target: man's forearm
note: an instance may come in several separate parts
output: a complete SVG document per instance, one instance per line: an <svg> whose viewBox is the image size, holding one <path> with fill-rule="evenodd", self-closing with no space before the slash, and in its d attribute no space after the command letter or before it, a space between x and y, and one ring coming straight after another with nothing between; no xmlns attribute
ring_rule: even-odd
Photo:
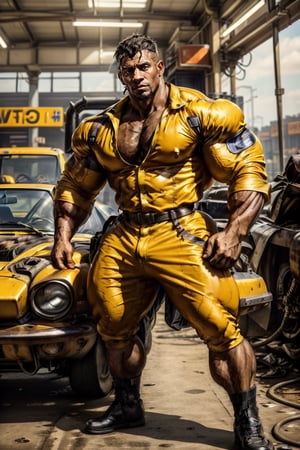
<svg viewBox="0 0 300 450"><path fill-rule="evenodd" d="M62 201L54 201L54 210L55 232L55 239L70 240L76 232L81 224L85 221L89 213L76 205L68 202Z"/></svg>
<svg viewBox="0 0 300 450"><path fill-rule="evenodd" d="M251 225L254 221L261 210L265 200L263 194L255 191L240 191L231 195L228 201L230 216L224 230L217 232L210 236L204 247L203 258L209 262L213 266L220 269L227 269L233 266L240 254L241 250L241 238L247 234Z"/></svg>
<svg viewBox="0 0 300 450"><path fill-rule="evenodd" d="M252 223L253 223L260 212L264 204L265 200L264 194L254 191L240 191L231 195L228 201L228 204L230 212L230 217L226 228L232 228L237 234L240 237L246 236L249 230Z"/></svg>

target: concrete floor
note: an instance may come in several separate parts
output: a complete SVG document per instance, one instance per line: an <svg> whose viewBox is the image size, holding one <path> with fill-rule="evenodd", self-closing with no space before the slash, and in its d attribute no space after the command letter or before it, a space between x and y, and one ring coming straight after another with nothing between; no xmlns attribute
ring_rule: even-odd
<svg viewBox="0 0 300 450"><path fill-rule="evenodd" d="M146 426L105 435L86 435L81 431L87 419L98 415L107 408L113 396L102 399L89 401L76 398L70 389L67 378L62 379L53 375L28 377L22 374L2 374L0 381L0 450L117 450L121 449L156 450L167 448L173 450L230 450L233 445L233 417L231 404L225 391L214 383L209 374L206 346L200 342L191 328L176 332L167 327L160 310L153 334L153 344L143 376L141 389L146 411ZM298 410L274 401L266 395L273 380L263 380L257 379L258 404L266 434L278 450L294 449L298 448L276 440L271 433L273 426L284 418L296 416Z"/></svg>

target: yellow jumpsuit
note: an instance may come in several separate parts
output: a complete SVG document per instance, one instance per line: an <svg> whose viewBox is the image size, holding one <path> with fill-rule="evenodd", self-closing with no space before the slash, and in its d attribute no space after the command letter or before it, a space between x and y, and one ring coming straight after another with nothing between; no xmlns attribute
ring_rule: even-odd
<svg viewBox="0 0 300 450"><path fill-rule="evenodd" d="M67 165L55 191L55 199L75 203L90 212L96 196L107 180L116 193L116 201L121 211L141 213L161 212L178 208L182 205L191 205L200 200L204 190L208 188L214 179L229 185L229 194L243 190L252 190L264 193L268 198L269 190L261 142L245 127L243 113L236 105L224 99L212 100L195 90L170 84L169 100L155 131L147 153L141 163L135 164L126 161L119 152L116 144L118 128L124 107L129 100L125 97L107 110L92 146L90 138L93 124L103 118L102 114L84 120L73 133L72 144L74 156ZM121 219L106 233L90 268L88 283L88 297L98 322L98 330L108 346L121 348L137 333L140 319L151 308L157 281L162 285L169 298L181 313L190 323L212 351L226 351L236 346L243 340L237 322L239 299L237 286L229 271L216 270L202 259L203 247L186 236L197 236L205 241L215 229L211 220L199 211L195 210L177 220L178 227L170 220L152 224L141 224ZM190 125L190 117L197 118L200 127L198 131Z"/></svg>

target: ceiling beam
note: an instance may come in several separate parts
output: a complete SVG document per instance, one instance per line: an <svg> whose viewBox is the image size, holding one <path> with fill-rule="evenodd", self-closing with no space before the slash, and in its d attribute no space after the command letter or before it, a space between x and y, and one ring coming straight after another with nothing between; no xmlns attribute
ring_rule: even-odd
<svg viewBox="0 0 300 450"><path fill-rule="evenodd" d="M52 13L46 13L34 14L27 11L23 12L15 11L6 13L1 10L0 23L5 24L3 23L24 22L22 21L31 22L38 22L61 21L72 22L78 19L89 20L101 19L106 20L115 20L120 15L117 13L101 12L101 15L96 16L86 12L86 9L82 14L78 12L75 14L70 12L64 13L63 12L54 14ZM190 21L195 20L195 16L190 14L185 14L167 11L151 12L152 13L146 12L142 13L134 11L123 15L122 19L126 20L153 21L166 21L170 22L175 21Z"/></svg>
<svg viewBox="0 0 300 450"><path fill-rule="evenodd" d="M273 23L277 21L280 32L300 18L299 0L285 1L284 9L282 5L269 12L267 11L259 16L248 24L241 30L222 43L221 49L227 60L231 62L236 61L273 36Z"/></svg>

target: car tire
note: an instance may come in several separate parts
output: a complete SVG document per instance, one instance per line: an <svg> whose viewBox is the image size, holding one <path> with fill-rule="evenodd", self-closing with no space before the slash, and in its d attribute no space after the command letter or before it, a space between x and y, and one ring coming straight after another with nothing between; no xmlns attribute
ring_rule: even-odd
<svg viewBox="0 0 300 450"><path fill-rule="evenodd" d="M101 398L109 394L113 387L113 381L109 370L105 353L105 347L100 337L98 337L96 343L90 351L84 358L72 361L70 369L69 379L72 390L77 394L87 397L97 398Z"/></svg>
<svg viewBox="0 0 300 450"><path fill-rule="evenodd" d="M271 315L269 326L269 332L273 333L281 327L285 319L285 306L286 296L292 283L293 277L291 271L288 252L284 249L274 249L273 253L271 253L274 263L276 262L276 267L273 263L272 270L268 272L267 284L273 295ZM286 323L282 332L285 337L285 331ZM289 324L291 319L287 319Z"/></svg>

